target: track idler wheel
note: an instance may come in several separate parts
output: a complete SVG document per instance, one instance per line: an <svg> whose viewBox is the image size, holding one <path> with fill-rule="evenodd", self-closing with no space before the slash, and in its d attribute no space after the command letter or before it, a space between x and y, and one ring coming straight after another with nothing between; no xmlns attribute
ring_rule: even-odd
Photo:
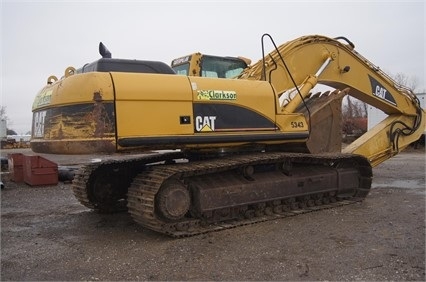
<svg viewBox="0 0 426 282"><path fill-rule="evenodd" d="M162 217L170 221L176 221L183 218L188 212L190 208L191 204L191 199L190 194L187 188L180 182L175 180L171 180L164 183L161 188L157 195L157 199L156 206L157 210Z"/></svg>

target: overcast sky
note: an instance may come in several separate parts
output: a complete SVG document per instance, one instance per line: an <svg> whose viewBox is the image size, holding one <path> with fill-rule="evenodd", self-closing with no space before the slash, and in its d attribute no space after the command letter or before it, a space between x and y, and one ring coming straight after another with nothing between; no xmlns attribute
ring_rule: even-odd
<svg viewBox="0 0 426 282"><path fill-rule="evenodd" d="M8 127L20 134L31 130L31 109L34 96L45 84L50 75L62 76L66 67L73 66L77 68L99 58L98 45L100 41L104 42L114 57L163 61L169 64L172 59L195 52L226 56L245 56L256 62L261 56L260 38L263 33L270 33L278 44L306 35L318 34L330 37L345 36L355 44L357 51L382 69L393 74L401 73L417 80L417 90L425 90L425 0L411 1L255 1L59 1L35 1L1 0L1 105L6 106L10 122Z"/></svg>

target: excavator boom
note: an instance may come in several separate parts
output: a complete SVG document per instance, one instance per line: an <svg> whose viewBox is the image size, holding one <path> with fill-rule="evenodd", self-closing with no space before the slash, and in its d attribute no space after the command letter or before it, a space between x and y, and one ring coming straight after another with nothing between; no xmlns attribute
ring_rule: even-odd
<svg viewBox="0 0 426 282"><path fill-rule="evenodd" d="M243 71L239 79L260 80L267 80L273 85L279 97L279 107L283 113L293 113L303 108L302 103L306 103L311 90L318 84L322 84L338 89L344 90L347 94L383 111L389 116L375 127L344 149L344 153L351 153L363 155L375 166L398 153L412 143L419 139L425 128L425 111L421 108L419 100L410 89L399 84L356 51L354 44L344 37L334 39L323 36L315 35L311 36L305 36L276 47L274 41L275 50L253 65ZM262 38L267 37L272 38L266 33ZM312 139L314 143L318 139ZM342 39L346 44L342 43Z"/></svg>

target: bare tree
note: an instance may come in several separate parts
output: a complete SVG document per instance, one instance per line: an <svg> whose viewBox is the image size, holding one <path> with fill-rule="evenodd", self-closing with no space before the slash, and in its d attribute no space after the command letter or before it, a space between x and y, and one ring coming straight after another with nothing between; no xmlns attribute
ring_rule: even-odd
<svg viewBox="0 0 426 282"><path fill-rule="evenodd" d="M343 106L343 116L347 118L357 118L366 117L367 115L367 104L355 98L348 96L347 97L347 104Z"/></svg>
<svg viewBox="0 0 426 282"><path fill-rule="evenodd" d="M9 120L6 113L6 106L1 106L0 109L0 120L4 120L8 121Z"/></svg>
<svg viewBox="0 0 426 282"><path fill-rule="evenodd" d="M395 81L399 84L407 87L413 91L414 92L415 92L417 87L418 87L418 81L417 77L410 77L402 73L397 73L396 75L392 76Z"/></svg>
<svg viewBox="0 0 426 282"><path fill-rule="evenodd" d="M1 106L0 109L0 120L5 120L7 125L6 129L7 133L7 135L16 135L16 132L8 127L12 124L11 123L9 117L7 115L6 110L6 106Z"/></svg>
<svg viewBox="0 0 426 282"><path fill-rule="evenodd" d="M342 122L343 120L342 129L343 133L349 135L360 135L367 130L367 124L366 120L367 114L367 107L365 103L353 97L347 96L347 102L343 105L342 112Z"/></svg>

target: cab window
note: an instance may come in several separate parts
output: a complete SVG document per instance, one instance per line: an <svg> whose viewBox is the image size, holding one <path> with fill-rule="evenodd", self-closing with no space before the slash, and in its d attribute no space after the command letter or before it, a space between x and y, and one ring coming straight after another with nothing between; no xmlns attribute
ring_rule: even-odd
<svg viewBox="0 0 426 282"><path fill-rule="evenodd" d="M177 73L175 74L182 75L188 76L189 72L189 63L184 63L186 64L182 64L177 66L173 66L172 69Z"/></svg>
<svg viewBox="0 0 426 282"><path fill-rule="evenodd" d="M237 58L225 57L219 57L204 55L201 62L201 76L205 77L224 78L232 78L238 76L247 66L245 62Z"/></svg>

